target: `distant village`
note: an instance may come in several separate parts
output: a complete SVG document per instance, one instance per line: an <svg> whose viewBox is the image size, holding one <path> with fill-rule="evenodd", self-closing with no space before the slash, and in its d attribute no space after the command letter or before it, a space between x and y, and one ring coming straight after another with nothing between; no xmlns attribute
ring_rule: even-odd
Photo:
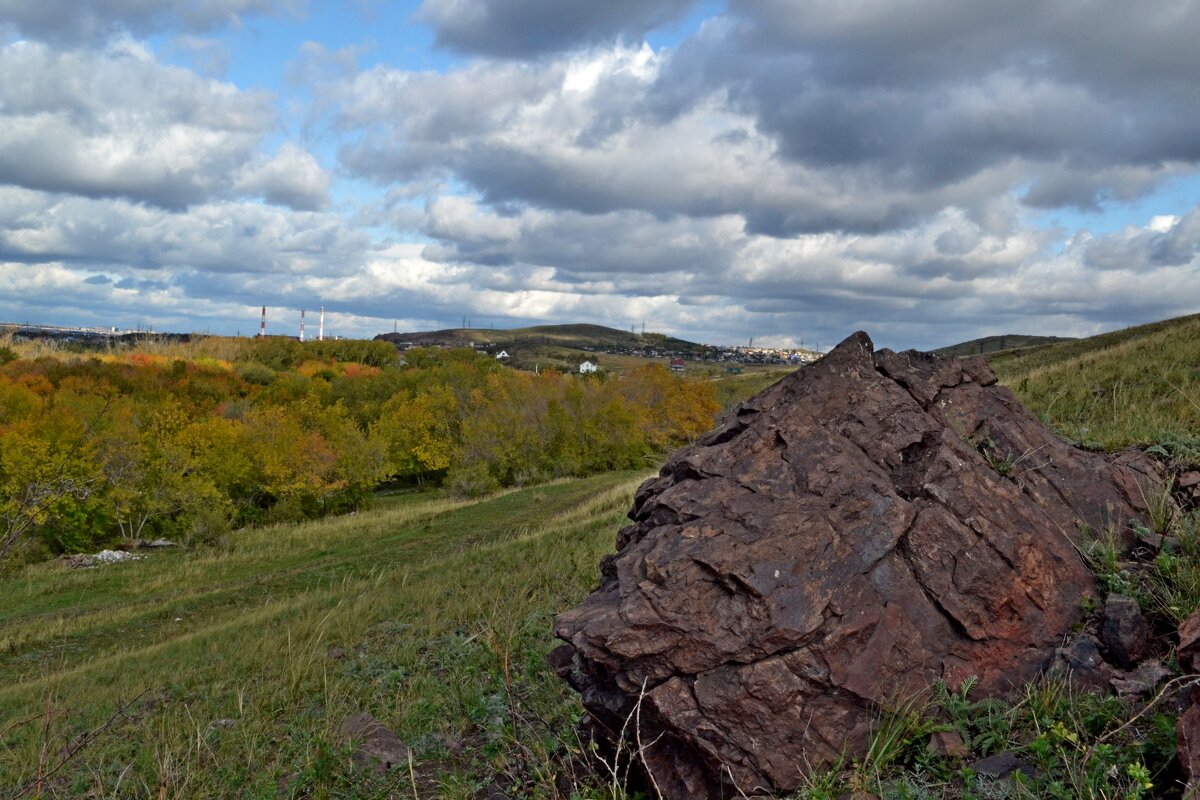
<svg viewBox="0 0 1200 800"><path fill-rule="evenodd" d="M577 366L581 373L595 372L599 367L599 355L616 355L668 360L670 368L675 371L685 371L689 363L698 364L725 365L728 372L738 373L740 365L804 365L820 358L820 354L812 350L742 346L695 345L687 349L674 349L669 347L648 345L638 346L572 344L568 349L597 354L596 360L584 360ZM500 344L452 339L440 340L421 333L419 340L408 340L400 336L392 340L401 351L419 347L455 348L464 346L500 361L508 361L522 349L521 342Z"/></svg>
<svg viewBox="0 0 1200 800"><path fill-rule="evenodd" d="M701 345L696 350L684 351L652 347L614 347L597 348L581 347L586 352L592 352L625 355L652 358L662 358L685 362L744 364L797 365L808 363L819 358L819 354L809 350L754 347L745 347Z"/></svg>
<svg viewBox="0 0 1200 800"><path fill-rule="evenodd" d="M581 343L569 345L569 349L598 354L596 359L582 361L578 366L580 373L595 372L599 367L599 356L605 354L667 360L672 371L684 371L689 363L725 365L728 372L738 372L740 365L802 365L817 360L821 355L813 350L746 346L725 346L697 344L682 348L651 344L627 345L590 345ZM143 328L124 330L113 327L71 327L7 323L1 325L18 339L51 338L72 342L95 342L131 338L135 339L151 335L163 338L189 339L193 334L156 333ZM508 361L524 347L522 341L501 344L467 341L456 338L441 339L427 334L415 334L411 340L402 334L398 336L393 334L380 337L390 340L402 351L418 347L452 348L465 346L501 361ZM277 337L305 340L303 311L298 335ZM259 335L266 338L266 310L264 306ZM317 338L325 338L323 308Z"/></svg>

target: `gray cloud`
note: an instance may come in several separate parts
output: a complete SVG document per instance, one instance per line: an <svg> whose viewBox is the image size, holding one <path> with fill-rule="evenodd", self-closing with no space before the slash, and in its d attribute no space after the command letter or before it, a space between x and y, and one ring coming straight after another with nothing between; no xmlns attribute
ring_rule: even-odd
<svg viewBox="0 0 1200 800"><path fill-rule="evenodd" d="M640 37L648 31L680 17L696 4L696 0L543 0L424 0L416 17L435 26L438 45L469 53L505 58L527 58L622 37Z"/></svg>
<svg viewBox="0 0 1200 800"><path fill-rule="evenodd" d="M187 269L203 272L284 275L343 275L363 266L371 248L367 235L349 228L334 215L293 212L252 203L223 202L192 206L185 214L118 200L67 197L0 187L0 259L36 262L64 262L149 270Z"/></svg>
<svg viewBox="0 0 1200 800"><path fill-rule="evenodd" d="M830 344L858 326L869 328L881 344L933 346L994 332L1076 334L1191 311L1188 289L1200 278L1200 211L1149 220L1110 235L1066 234L1038 222L1043 209L1108 207L1143 197L1167 179L1194 176L1200 163L1199 0L1143 8L1113 0L976 4L945 0L735 0L676 47L653 50L637 37L692 10L692 0L605 3L538 0L425 0L420 13L444 46L475 57L440 71L416 72L382 64L358 71L363 46L302 45L285 74L284 98L221 82L223 46L202 34L292 6L259 0L98 2L80 11L57 0L34 4L0 0L0 42L28 37L0 48L0 256L0 319L24 307L71 308L92 319L135 307L162 325L200 315L252 327L255 305L338 309L345 331L369 335L399 319L416 328L455 324L464 316L504 324L587 320L623 327L636 323L706 341L769 340ZM137 35L163 34L166 48L193 53L196 71L164 65ZM339 170L327 170L287 130L298 121L309 138L338 151Z"/></svg>
<svg viewBox="0 0 1200 800"><path fill-rule="evenodd" d="M1124 231L1096 238L1085 236L1077 241L1074 248L1082 252L1083 261L1087 266L1106 271L1117 270L1147 272L1162 267L1179 267L1193 264L1200 253L1200 206L1193 208L1181 217L1165 217L1157 219L1148 228L1129 228Z"/></svg>
<svg viewBox="0 0 1200 800"><path fill-rule="evenodd" d="M285 143L275 157L258 164L248 165L235 185L239 191L261 196L269 202L286 206L299 211L318 211L327 205L331 176L318 163L310 153L290 143Z"/></svg>
<svg viewBox="0 0 1200 800"><path fill-rule="evenodd" d="M164 31L181 30L203 32L240 25L244 17L263 14L296 13L306 5L306 0L86 0L0 0L0 27L7 25L23 36L60 44L102 41L116 35L126 33L143 36Z"/></svg>
<svg viewBox="0 0 1200 800"><path fill-rule="evenodd" d="M343 163L362 177L402 181L436 173L467 182L492 203L522 203L599 214L631 209L694 216L742 213L751 229L779 237L824 230L884 231L908 227L950 205L971 208L1000 192L1022 191L1029 206L1093 209L1106 200L1132 200L1200 160L1200 85L1184 76L1200 74L1200 53L1190 43L1200 31L1200 7L1180 2L1146 13L1130 5L1107 1L1099 11L1069 3L1022 3L1004 8L937 0L846 4L823 0L805 4L769 0L733 3L730 14L712 21L676 50L645 62L594 51L530 65L483 64L441 76L377 69L343 87L343 126L365 128L365 136L343 149ZM466 25L520 17L539 6L531 1L511 8L458 2L435 6ZM581 18L579 31L603 29ZM729 164L740 157L750 169Z"/></svg>
<svg viewBox="0 0 1200 800"><path fill-rule="evenodd" d="M176 209L211 199L250 193L307 211L323 206L330 179L311 156L293 145L287 145L271 160L259 155L264 137L275 131L279 120L271 96L261 91L240 91L232 85L195 75L192 71L158 64L143 46L125 40L102 51L80 50L57 51L44 44L24 42L0 48L0 184L93 197L121 197Z"/></svg>
<svg viewBox="0 0 1200 800"><path fill-rule="evenodd" d="M219 79L224 77L228 69L230 56L227 46L218 40L187 34L174 37L167 48L167 52L181 55L190 62L196 71L210 78Z"/></svg>
<svg viewBox="0 0 1200 800"><path fill-rule="evenodd" d="M421 228L430 237L443 243L425 248L424 256L437 261L466 262L492 266L522 264L554 268L557 279L575 282L626 280L631 276L647 276L653 285L660 279L651 276L664 273L713 274L726 268L731 251L744 240L743 225L738 217L698 220L682 217L660 220L644 212L628 211L597 215L569 212L551 213L529 210L510 216L497 215L462 197L439 197L428 206Z"/></svg>

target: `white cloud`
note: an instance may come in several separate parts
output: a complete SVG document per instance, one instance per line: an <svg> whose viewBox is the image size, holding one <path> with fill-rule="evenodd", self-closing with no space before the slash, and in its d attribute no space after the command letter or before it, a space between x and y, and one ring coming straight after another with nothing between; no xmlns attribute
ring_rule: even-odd
<svg viewBox="0 0 1200 800"><path fill-rule="evenodd" d="M304 42L284 71L282 96L220 80L234 37L214 38L254 15L287 12L298 5L257 0L42 2L0 0L0 159L0 277L14 287L0 317L21 307L151 315L158 326L211 314L228 328L261 302L282 309L328 305L359 335L390 329L392 319L428 327L470 318L505 323L588 320L623 327L634 323L710 341L832 341L861 326L886 344L933 346L994 332L1079 333L1193 310L1185 303L1200 271L1200 211L1159 206L1140 223L1108 236L1048 230L1037 222L1041 209L1107 209L1153 192L1165 178L1195 175L1200 161L1200 92L1195 83L1200 6L1189 2L1147 10L1119 4L1019 3L1001 8L935 0L797 3L737 0L675 47L653 50L641 35L695 7L690 0L627 2L425 0L421 13L443 46L477 56L436 71L412 71L383 61L359 71L366 46ZM339 155L327 169L301 141ZM167 48L156 54L142 37L151 34ZM168 51L193 67L163 64Z"/></svg>
<svg viewBox="0 0 1200 800"><path fill-rule="evenodd" d="M322 168L310 153L290 143L285 143L274 158L246 166L234 188L243 193L261 196L269 202L287 206L295 210L310 211L320 210L327 205L331 178L330 174Z"/></svg>

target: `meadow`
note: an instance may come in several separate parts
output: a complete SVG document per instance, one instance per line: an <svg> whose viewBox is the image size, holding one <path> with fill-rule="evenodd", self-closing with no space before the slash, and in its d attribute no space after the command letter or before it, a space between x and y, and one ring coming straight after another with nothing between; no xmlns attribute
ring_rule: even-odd
<svg viewBox="0 0 1200 800"><path fill-rule="evenodd" d="M1089 338L996 353L987 358L1000 379L1062 436L1080 445L1095 449L1114 450L1133 445L1157 445L1171 449L1192 448L1200 434L1200 314L1126 329Z"/></svg>
<svg viewBox="0 0 1200 800"><path fill-rule="evenodd" d="M553 614L578 602L597 583L599 558L611 549L637 485L653 472L627 469L463 497L443 488L380 493L370 508L351 514L246 528L194 549L155 551L139 561L77 570L56 561L23 566L0 581L0 797L91 798L626 798L626 790L602 762L590 779L574 767L587 752L575 733L581 710L577 699L546 665ZM970 687L932 686L928 695L881 710L869 754L813 773L800 798L1136 798L1181 796L1170 691L1148 700L1082 693L1063 681L1044 679L1005 701L973 697ZM996 354L989 359L1001 377L1043 419L1067 436L1093 447L1151 446L1176 473L1196 466L1198 365L1200 318L1188 318L1102 337ZM1156 520L1157 527L1180 543L1174 552L1130 562L1100 535L1084 549L1106 590L1132 593L1168 627L1200 605L1200 517L1185 507ZM366 711L398 734L413 758L384 773L357 768L339 726L352 714ZM974 759L1011 751L1038 769L1035 780L990 781L970 768ZM959 735L968 754L956 757L929 749L932 736L951 730ZM1168 686L1178 690L1194 679L1176 672Z"/></svg>
<svg viewBox="0 0 1200 800"><path fill-rule="evenodd" d="M493 781L547 797L572 748L577 705L546 666L551 615L580 600L596 579L598 558L608 549L642 473L611 473L467 500L427 494L400 494L368 513L254 530L234 539L228 548L156 553L144 560L75 571L54 563L35 566L4 583L0 601L0 786L20 797L470 797ZM413 767L379 775L355 770L337 733L342 719L365 710L393 729L413 751Z"/></svg>

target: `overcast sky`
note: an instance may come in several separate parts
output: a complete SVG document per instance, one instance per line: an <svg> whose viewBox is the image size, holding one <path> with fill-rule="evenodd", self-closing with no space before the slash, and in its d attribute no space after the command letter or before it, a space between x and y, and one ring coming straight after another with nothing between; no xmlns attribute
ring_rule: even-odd
<svg viewBox="0 0 1200 800"><path fill-rule="evenodd" d="M1000 332L1080 336L1200 310L1200 2L1105 0L409 0L88 0L0 0L0 320L252 334L265 303L272 333L293 333L300 307L328 309L327 329L351 336L472 324L481 328L578 321L660 331L703 342L827 346L861 328L885 346L929 348Z"/></svg>

